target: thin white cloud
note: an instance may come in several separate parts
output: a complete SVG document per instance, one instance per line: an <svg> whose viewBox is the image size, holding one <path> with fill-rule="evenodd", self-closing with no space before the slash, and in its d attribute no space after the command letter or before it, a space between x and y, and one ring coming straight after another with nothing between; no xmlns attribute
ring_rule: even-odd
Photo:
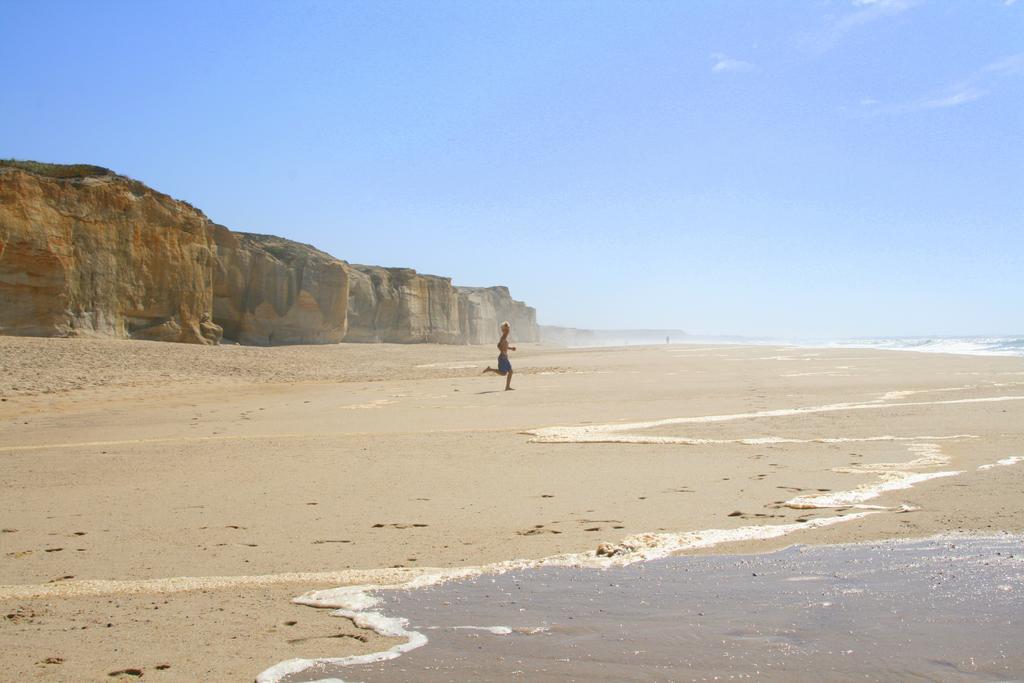
<svg viewBox="0 0 1024 683"><path fill-rule="evenodd" d="M870 116L889 114L898 114L929 110L954 108L974 102L986 97L998 82L1008 77L1024 75L1024 53L1018 53L1000 59L983 66L968 77L948 87L939 93L907 101L890 104L883 104L872 98L865 98L860 101L860 113Z"/></svg>
<svg viewBox="0 0 1024 683"><path fill-rule="evenodd" d="M909 110L941 109L955 107L975 101L987 95L987 91L971 87L970 87L941 96L922 99L910 106Z"/></svg>
<svg viewBox="0 0 1024 683"><path fill-rule="evenodd" d="M711 68L712 72L718 73L725 72L746 72L753 71L756 67L750 62L732 58L722 53L713 53L711 56L714 62Z"/></svg>
<svg viewBox="0 0 1024 683"><path fill-rule="evenodd" d="M925 0L852 0L852 10L838 16L829 17L821 30L803 36L801 41L805 47L813 52L824 53L836 46L851 32L883 19L899 15L923 3Z"/></svg>
<svg viewBox="0 0 1024 683"><path fill-rule="evenodd" d="M1017 53L993 62L987 65L980 70L983 73L989 73L1003 75L1011 75L1024 74L1024 53Z"/></svg>

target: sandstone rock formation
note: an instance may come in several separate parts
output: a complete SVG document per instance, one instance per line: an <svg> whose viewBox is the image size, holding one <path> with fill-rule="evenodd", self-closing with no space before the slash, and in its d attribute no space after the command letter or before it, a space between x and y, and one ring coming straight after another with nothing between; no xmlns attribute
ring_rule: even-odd
<svg viewBox="0 0 1024 683"><path fill-rule="evenodd" d="M211 321L213 265L216 257L207 219L199 210L99 167L84 177L61 178L49 177L17 168L0 166L0 333L47 336L102 335L181 342L216 343L221 332Z"/></svg>
<svg viewBox="0 0 1024 683"><path fill-rule="evenodd" d="M235 232L213 223L198 209L103 168L0 161L0 334L52 336L99 335L197 343L217 343L223 337L240 343L262 345L355 342L493 343L502 319L511 321L515 341L538 341L535 310L512 298L506 287L474 288L454 287L449 278L420 274L410 269L351 265L313 247L277 237Z"/></svg>
<svg viewBox="0 0 1024 683"><path fill-rule="evenodd" d="M350 284L348 330L345 341L411 343L416 342L461 343L459 311L459 298L449 278L419 274L413 269L355 265L349 265Z"/></svg>
<svg viewBox="0 0 1024 683"><path fill-rule="evenodd" d="M349 291L349 278L345 263L313 247L272 236L233 232L221 226L215 226L213 232L217 253L213 291L213 319L223 327L225 337L243 344L262 345L335 343L345 338Z"/></svg>
<svg viewBox="0 0 1024 683"><path fill-rule="evenodd" d="M512 327L512 339L517 342L535 342L539 340L539 333L536 321L536 310L522 302L513 300L507 287L496 286L487 288L465 287L457 287L459 298L460 331L463 342L469 344L481 344L496 342L500 324L504 321L509 321Z"/></svg>

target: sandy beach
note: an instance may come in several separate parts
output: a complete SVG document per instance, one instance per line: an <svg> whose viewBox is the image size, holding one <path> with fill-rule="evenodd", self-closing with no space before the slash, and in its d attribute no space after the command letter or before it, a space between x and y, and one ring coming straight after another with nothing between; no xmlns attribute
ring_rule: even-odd
<svg viewBox="0 0 1024 683"><path fill-rule="evenodd" d="M348 656L386 649L397 642L290 600L307 591L349 584L401 583L443 569L572 555L581 565L675 553L762 553L786 546L925 537L948 532L1023 532L1024 448L1024 359L847 349L690 345L573 350L524 345L513 355L515 392L502 392L503 380L478 374L494 357L493 347L355 344L272 348L195 346L131 341L0 337L0 526L0 656L7 680L135 680L142 671L145 680L250 680L282 659Z"/></svg>

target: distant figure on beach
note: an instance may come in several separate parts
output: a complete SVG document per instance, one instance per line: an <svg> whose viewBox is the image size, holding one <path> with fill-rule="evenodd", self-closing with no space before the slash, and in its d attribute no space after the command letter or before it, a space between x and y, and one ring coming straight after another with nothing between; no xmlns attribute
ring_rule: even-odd
<svg viewBox="0 0 1024 683"><path fill-rule="evenodd" d="M507 377L505 391L512 390L510 386L513 373L512 367L508 357L508 350L515 351L516 347L509 345L508 339L511 328L509 321L506 321L501 324L501 336L497 345L499 352L497 370L488 366L483 372L483 374L490 372Z"/></svg>

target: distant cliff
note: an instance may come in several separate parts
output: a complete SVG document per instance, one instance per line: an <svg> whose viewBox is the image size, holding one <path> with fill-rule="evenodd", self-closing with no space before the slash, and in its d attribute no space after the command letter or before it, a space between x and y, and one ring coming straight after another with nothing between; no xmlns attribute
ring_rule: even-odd
<svg viewBox="0 0 1024 683"><path fill-rule="evenodd" d="M349 330L346 340L360 342L415 342L460 343L464 342L459 323L459 304L456 292L449 278L430 275L422 275L411 269L356 265L350 265Z"/></svg>
<svg viewBox="0 0 1024 683"><path fill-rule="evenodd" d="M233 232L221 226L214 226L214 240L217 246L213 292L213 321L222 327L226 338L245 344L264 345L335 343L345 340L349 291L349 276L345 263L310 246L272 236Z"/></svg>
<svg viewBox="0 0 1024 683"><path fill-rule="evenodd" d="M502 286L485 288L458 287L461 335L467 344L480 344L495 341L495 332L503 321L508 321L512 327L512 338L519 342L536 342L540 340L539 328L536 321L536 310L522 302L513 300L507 288Z"/></svg>
<svg viewBox="0 0 1024 683"><path fill-rule="evenodd" d="M342 341L416 343L481 343L495 341L501 320L511 321L517 341L535 341L539 338L535 310L512 299L506 287L468 288L454 287L449 278L418 274L412 269L351 265L313 247L273 236L235 232L214 223L192 206L103 168L0 161L0 334L48 336L95 335L196 343L217 343L222 337L248 345L332 343Z"/></svg>

